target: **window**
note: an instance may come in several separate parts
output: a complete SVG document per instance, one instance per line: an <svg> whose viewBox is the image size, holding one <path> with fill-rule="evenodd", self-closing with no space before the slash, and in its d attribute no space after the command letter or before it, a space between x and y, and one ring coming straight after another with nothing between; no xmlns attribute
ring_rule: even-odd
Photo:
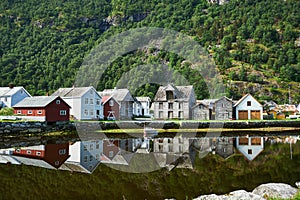
<svg viewBox="0 0 300 200"><path fill-rule="evenodd" d="M114 153L112 152L114 151L109 151L109 157L112 158Z"/></svg>
<svg viewBox="0 0 300 200"><path fill-rule="evenodd" d="M251 106L251 101L247 101L247 106Z"/></svg>
<svg viewBox="0 0 300 200"><path fill-rule="evenodd" d="M182 103L178 103L178 108L181 109L182 109Z"/></svg>
<svg viewBox="0 0 300 200"><path fill-rule="evenodd" d="M93 90L91 88L90 93L91 94L93 94Z"/></svg>
<svg viewBox="0 0 300 200"><path fill-rule="evenodd" d="M6 98L5 96L4 101L7 102L7 97Z"/></svg>
<svg viewBox="0 0 300 200"><path fill-rule="evenodd" d="M21 110L17 110L17 114L22 114Z"/></svg>
<svg viewBox="0 0 300 200"><path fill-rule="evenodd" d="M87 106L89 99L88 98L85 98L84 102Z"/></svg>
<svg viewBox="0 0 300 200"><path fill-rule="evenodd" d="M168 148L168 152L173 152L173 145L169 145Z"/></svg>
<svg viewBox="0 0 300 200"><path fill-rule="evenodd" d="M96 105L100 105L100 101L101 103L100 99L97 99L96 101Z"/></svg>
<svg viewBox="0 0 300 200"><path fill-rule="evenodd" d="M169 103L168 106L169 109L173 109L173 103Z"/></svg>
<svg viewBox="0 0 300 200"><path fill-rule="evenodd" d="M183 111L179 111L178 113L178 117L179 119L183 118Z"/></svg>
<svg viewBox="0 0 300 200"><path fill-rule="evenodd" d="M248 154L251 155L252 153L252 149L248 149Z"/></svg>
<svg viewBox="0 0 300 200"><path fill-rule="evenodd" d="M88 160L87 156L84 156L84 162L87 162Z"/></svg>
<svg viewBox="0 0 300 200"><path fill-rule="evenodd" d="M60 149L59 151L59 155L63 155L66 154L66 149Z"/></svg>
<svg viewBox="0 0 300 200"><path fill-rule="evenodd" d="M174 96L173 91L166 91L166 96L168 101L169 100L174 99Z"/></svg>
<svg viewBox="0 0 300 200"><path fill-rule="evenodd" d="M55 165L58 166L59 165L59 161L55 161Z"/></svg>
<svg viewBox="0 0 300 200"><path fill-rule="evenodd" d="M42 110L38 110L37 113L38 114L42 114Z"/></svg>
<svg viewBox="0 0 300 200"><path fill-rule="evenodd" d="M32 114L32 110L28 110L27 114L28 112L28 114Z"/></svg>
<svg viewBox="0 0 300 200"><path fill-rule="evenodd" d="M88 160L93 161L93 157L94 156L90 155L90 159Z"/></svg>
<svg viewBox="0 0 300 200"><path fill-rule="evenodd" d="M92 99L90 99L90 104L93 105L94 104L94 100Z"/></svg>
<svg viewBox="0 0 300 200"><path fill-rule="evenodd" d="M20 153L20 149L16 149L16 153Z"/></svg>
<svg viewBox="0 0 300 200"><path fill-rule="evenodd" d="M96 144L96 149L99 149L100 148L99 141L97 141Z"/></svg>
<svg viewBox="0 0 300 200"><path fill-rule="evenodd" d="M84 111L84 115L87 116L88 116L88 110L86 108Z"/></svg>
<svg viewBox="0 0 300 200"><path fill-rule="evenodd" d="M90 110L90 115L93 116L94 114L94 110Z"/></svg>
<svg viewBox="0 0 300 200"><path fill-rule="evenodd" d="M163 103L159 103L159 109L163 109Z"/></svg>
<svg viewBox="0 0 300 200"><path fill-rule="evenodd" d="M109 106L112 106L110 107L114 106L114 101L112 100L109 101Z"/></svg>
<svg viewBox="0 0 300 200"><path fill-rule="evenodd" d="M60 110L60 115L64 116L65 115L67 114L66 110Z"/></svg>
<svg viewBox="0 0 300 200"><path fill-rule="evenodd" d="M28 149L26 153L28 154L31 154L31 151L29 150Z"/></svg>
<svg viewBox="0 0 300 200"><path fill-rule="evenodd" d="M60 104L60 100L56 100L56 104Z"/></svg>
<svg viewBox="0 0 300 200"><path fill-rule="evenodd" d="M24 92L22 88L20 91L20 94L23 94Z"/></svg>
<svg viewBox="0 0 300 200"><path fill-rule="evenodd" d="M162 119L163 117L163 111L159 111L159 118Z"/></svg>
<svg viewBox="0 0 300 200"><path fill-rule="evenodd" d="M90 150L93 150L93 144L90 144Z"/></svg>
<svg viewBox="0 0 300 200"><path fill-rule="evenodd" d="M36 156L41 156L41 152L37 151L36 154Z"/></svg>
<svg viewBox="0 0 300 200"><path fill-rule="evenodd" d="M84 151L87 151L87 145L84 145Z"/></svg>
<svg viewBox="0 0 300 200"><path fill-rule="evenodd" d="M98 154L96 154L96 160L100 161L98 160L100 160L100 155Z"/></svg>

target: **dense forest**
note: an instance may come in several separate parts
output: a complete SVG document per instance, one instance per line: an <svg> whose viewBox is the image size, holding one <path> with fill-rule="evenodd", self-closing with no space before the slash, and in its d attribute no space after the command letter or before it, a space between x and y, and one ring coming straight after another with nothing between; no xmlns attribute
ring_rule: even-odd
<svg viewBox="0 0 300 200"><path fill-rule="evenodd" d="M157 27L166 28L181 32L190 36L207 50L214 59L226 87L227 96L236 99L249 91L261 100L273 99L279 103L288 103L289 92L293 103L300 103L300 1L296 0L232 0L224 5L210 4L203 0L194 0L184 1L166 0L160 1L122 0L54 0L50 1L42 0L5 0L0 2L0 86L6 86L10 83L24 86L32 95L42 95L53 92L60 87L72 87L76 74L84 59L97 44L112 36L127 30L139 27ZM115 87L122 74L137 66L152 63L164 63L180 73L194 85L198 99L210 97L200 75L192 75L191 68L183 62L183 58L173 53L155 50L147 51L138 50L125 55L115 60L105 72L99 82L97 90ZM154 84L146 84L136 91L135 95L148 95L153 98L158 86Z"/></svg>

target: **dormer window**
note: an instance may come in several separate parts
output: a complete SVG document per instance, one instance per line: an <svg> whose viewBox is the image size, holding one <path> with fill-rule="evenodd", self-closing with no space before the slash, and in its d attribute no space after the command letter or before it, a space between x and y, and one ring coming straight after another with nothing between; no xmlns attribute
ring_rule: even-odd
<svg viewBox="0 0 300 200"><path fill-rule="evenodd" d="M251 101L247 101L247 106L251 106Z"/></svg>
<svg viewBox="0 0 300 200"><path fill-rule="evenodd" d="M174 97L173 91L166 91L166 94L167 100L171 100L175 98Z"/></svg>
<svg viewBox="0 0 300 200"><path fill-rule="evenodd" d="M60 100L56 100L56 104L60 104Z"/></svg>

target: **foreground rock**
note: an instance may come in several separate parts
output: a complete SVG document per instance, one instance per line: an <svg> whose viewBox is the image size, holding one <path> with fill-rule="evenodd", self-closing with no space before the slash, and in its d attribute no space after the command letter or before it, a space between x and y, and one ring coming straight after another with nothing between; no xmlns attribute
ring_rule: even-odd
<svg viewBox="0 0 300 200"><path fill-rule="evenodd" d="M257 200L264 200L268 198L272 198L289 199L293 198L296 194L297 193L297 189L296 189L291 186L287 184L279 183L270 183L266 184L263 184L254 189L252 192L248 192L244 190L239 190L228 193L230 194L222 195L211 194L209 195L203 195L196 198L193 200L246 200L250 199Z"/></svg>
<svg viewBox="0 0 300 200"><path fill-rule="evenodd" d="M259 186L252 191L253 194L256 194L265 198L278 198L289 199L294 197L297 192L297 189L296 189L291 186L287 184L279 183L270 183L266 184L263 184Z"/></svg>

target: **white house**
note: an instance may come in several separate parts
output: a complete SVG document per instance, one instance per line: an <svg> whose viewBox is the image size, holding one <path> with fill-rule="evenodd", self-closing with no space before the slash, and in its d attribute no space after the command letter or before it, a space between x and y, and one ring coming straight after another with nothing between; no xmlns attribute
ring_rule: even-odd
<svg viewBox="0 0 300 200"><path fill-rule="evenodd" d="M234 110L235 118L238 120L242 120L259 119L263 119L263 107L252 95L248 94L247 94L244 96L238 101L234 104Z"/></svg>
<svg viewBox="0 0 300 200"><path fill-rule="evenodd" d="M70 116L73 116L75 119L80 120L103 119L103 107L101 103L102 98L97 92L94 87L90 86L91 87L80 87L64 88L60 88L55 92L51 95L54 96L59 96L71 107L70 112Z"/></svg>
<svg viewBox="0 0 300 200"><path fill-rule="evenodd" d="M150 97L136 97L137 101L140 102L140 113L138 113L142 116L150 116L150 107L151 101Z"/></svg>
<svg viewBox="0 0 300 200"><path fill-rule="evenodd" d="M254 159L263 151L264 147L264 142L263 137L237 137L236 140L236 146L239 151L249 160L251 161Z"/></svg>
<svg viewBox="0 0 300 200"><path fill-rule="evenodd" d="M22 87L16 87L10 86L8 87L0 87L0 108L5 107L12 107L16 104L21 101L25 98L27 97L31 97L31 95Z"/></svg>

